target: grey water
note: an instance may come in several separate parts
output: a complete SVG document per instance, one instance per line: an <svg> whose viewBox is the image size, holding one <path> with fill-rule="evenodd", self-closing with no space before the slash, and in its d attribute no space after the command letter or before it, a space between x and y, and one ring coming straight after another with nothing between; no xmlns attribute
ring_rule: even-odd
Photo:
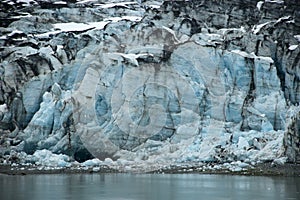
<svg viewBox="0 0 300 200"><path fill-rule="evenodd" d="M157 200L191 200L195 199L220 200L234 199L239 200L257 200L261 199L280 200L300 200L300 177L283 177L241 176L219 175L183 174L72 174L70 175L36 175L16 176L0 175L0 200L86 200L146 200L150 199Z"/></svg>

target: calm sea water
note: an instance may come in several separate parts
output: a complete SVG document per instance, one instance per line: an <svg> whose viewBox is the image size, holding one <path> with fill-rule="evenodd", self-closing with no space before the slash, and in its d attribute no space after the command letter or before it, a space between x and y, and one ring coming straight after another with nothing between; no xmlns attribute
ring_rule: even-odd
<svg viewBox="0 0 300 200"><path fill-rule="evenodd" d="M0 199L3 200L83 200L143 200L151 199L156 200L196 200L200 199L213 200L224 200L228 199L245 200L267 200L265 199L276 200L290 199L300 200L300 177L258 177L218 175L184 174L87 174L77 174L75 175L38 175L12 176L0 175Z"/></svg>

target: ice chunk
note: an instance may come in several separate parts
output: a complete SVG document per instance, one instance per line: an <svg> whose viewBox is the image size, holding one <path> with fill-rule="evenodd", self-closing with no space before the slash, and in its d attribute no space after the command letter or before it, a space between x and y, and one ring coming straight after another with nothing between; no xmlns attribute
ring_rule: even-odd
<svg viewBox="0 0 300 200"><path fill-rule="evenodd" d="M245 149L245 150L249 148L249 144L247 140L243 137L239 137L239 139L238 144L237 144L239 149Z"/></svg>
<svg viewBox="0 0 300 200"><path fill-rule="evenodd" d="M242 168L246 168L250 166L250 165L244 162L238 161L236 162L237 166L238 166Z"/></svg>
<svg viewBox="0 0 300 200"><path fill-rule="evenodd" d="M264 118L262 122L262 126L261 124L262 130L264 132L266 132L274 130L273 126L267 118Z"/></svg>
<svg viewBox="0 0 300 200"><path fill-rule="evenodd" d="M275 160L271 163L273 164L280 165L284 165L287 161L287 157L279 157L281 158L273 159Z"/></svg>
<svg viewBox="0 0 300 200"><path fill-rule="evenodd" d="M282 131L278 131L277 134L277 138L272 140L273 139L269 138L270 141L266 144L264 148L259 151L254 157L254 159L262 161L268 161L273 160L278 158L284 154L283 140L284 132Z"/></svg>
<svg viewBox="0 0 300 200"><path fill-rule="evenodd" d="M33 161L38 165L46 166L51 167L70 167L71 165L69 156L62 154L54 154L50 151L45 149L41 150L38 150L34 153L32 157Z"/></svg>
<svg viewBox="0 0 300 200"><path fill-rule="evenodd" d="M95 159L91 159L86 161L80 164L83 166L88 167L93 167L98 166L103 163L101 162L103 161L101 161L97 158L93 158Z"/></svg>
<svg viewBox="0 0 300 200"><path fill-rule="evenodd" d="M94 172L99 172L100 171L100 167L93 167L92 170Z"/></svg>
<svg viewBox="0 0 300 200"><path fill-rule="evenodd" d="M110 164L114 163L114 161L110 158L105 158L104 163L109 165Z"/></svg>

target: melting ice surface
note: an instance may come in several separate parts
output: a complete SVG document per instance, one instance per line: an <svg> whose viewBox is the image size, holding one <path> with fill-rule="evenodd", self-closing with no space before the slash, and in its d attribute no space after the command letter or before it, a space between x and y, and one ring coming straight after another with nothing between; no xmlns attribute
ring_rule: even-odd
<svg viewBox="0 0 300 200"><path fill-rule="evenodd" d="M164 199L170 199L174 200L179 199L214 199L218 200L235 199L251 200L254 199L258 200L262 199L266 200L289 199L294 200L299 199L300 195L300 177L255 177L237 176L215 175L183 174L86 174L75 175L50 175L8 176L0 175L0 199L12 199L17 200L26 199L37 200L58 199L62 200L69 199L94 199L119 200L124 199L128 200L153 199L157 200Z"/></svg>
<svg viewBox="0 0 300 200"><path fill-rule="evenodd" d="M103 29L105 26L106 25L111 22L116 22L122 20L136 21L140 21L141 19L141 17L137 16L125 16L121 17L112 17L108 18L103 21L96 22L82 23L69 22L67 23L59 23L53 24L53 28L56 30L41 34L36 35L39 37L49 37L49 35L53 34L57 34L61 32L84 31L85 31L93 29Z"/></svg>

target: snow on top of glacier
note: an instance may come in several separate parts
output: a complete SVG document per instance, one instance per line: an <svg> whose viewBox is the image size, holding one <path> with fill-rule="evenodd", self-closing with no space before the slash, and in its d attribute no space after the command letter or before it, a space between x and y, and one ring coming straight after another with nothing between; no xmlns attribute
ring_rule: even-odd
<svg viewBox="0 0 300 200"><path fill-rule="evenodd" d="M290 16L286 16L279 18L280 19L270 21L260 24L254 25L254 27L252 29L253 33L255 34L259 33L262 28L267 25L271 23L275 23L276 24L281 22L285 20L288 20L292 17ZM291 20L286 23L290 23L292 22Z"/></svg>
<svg viewBox="0 0 300 200"><path fill-rule="evenodd" d="M258 10L261 10L262 4L263 6L264 1L259 1L256 6Z"/></svg>
<svg viewBox="0 0 300 200"><path fill-rule="evenodd" d="M130 8L126 5L135 4L137 4L137 2L121 2L117 3L109 3L100 5L101 8L110 8L118 6L120 6Z"/></svg>
<svg viewBox="0 0 300 200"><path fill-rule="evenodd" d="M80 1L77 1L76 4L82 4L98 1L96 0L84 0Z"/></svg>
<svg viewBox="0 0 300 200"><path fill-rule="evenodd" d="M54 28L57 29L61 29L59 30L67 32L74 31L82 31L90 29L95 28L94 26L88 24L82 23L69 22L67 23L59 23L53 24Z"/></svg>
<svg viewBox="0 0 300 200"><path fill-rule="evenodd" d="M16 3L22 3L24 6L24 4L27 5L37 4L37 2L33 0L16 0L16 2L14 2L10 0L6 0L2 2L6 3L10 3L8 4L13 5Z"/></svg>
<svg viewBox="0 0 300 200"><path fill-rule="evenodd" d="M295 37L298 41L299 43L300 41L300 35L294 35L294 39Z"/></svg>
<svg viewBox="0 0 300 200"><path fill-rule="evenodd" d="M258 56L253 53L250 54L244 51L238 50L232 50L231 52L242 56L248 58L252 58L259 59L263 61L265 61L269 63L274 63L273 59L270 57Z"/></svg>
<svg viewBox="0 0 300 200"><path fill-rule="evenodd" d="M68 4L64 1L58 1L53 3L54 4L61 4L63 5Z"/></svg>
<svg viewBox="0 0 300 200"><path fill-rule="evenodd" d="M284 0L265 0L265 2L274 3L283 4L284 2Z"/></svg>
<svg viewBox="0 0 300 200"><path fill-rule="evenodd" d="M117 22L123 20L136 21L140 21L142 18L139 16L125 16L121 17L112 17L108 18L103 21L98 22L78 23L74 22L60 23L51 24L54 28L54 30L44 33L36 35L34 35L41 38L48 37L52 34L57 34L61 32L83 31L86 31L91 29L100 30L104 28L105 26L106 25L111 22Z"/></svg>
<svg viewBox="0 0 300 200"><path fill-rule="evenodd" d="M257 34L261 29L262 28L268 24L272 22L266 22L262 24L255 25L252 30L254 34Z"/></svg>
<svg viewBox="0 0 300 200"><path fill-rule="evenodd" d="M0 112L4 113L8 111L7 106L6 104L2 104L1 106L0 104Z"/></svg>
<svg viewBox="0 0 300 200"><path fill-rule="evenodd" d="M299 45L292 45L290 46L289 47L290 52L291 51L295 50L298 46Z"/></svg>

